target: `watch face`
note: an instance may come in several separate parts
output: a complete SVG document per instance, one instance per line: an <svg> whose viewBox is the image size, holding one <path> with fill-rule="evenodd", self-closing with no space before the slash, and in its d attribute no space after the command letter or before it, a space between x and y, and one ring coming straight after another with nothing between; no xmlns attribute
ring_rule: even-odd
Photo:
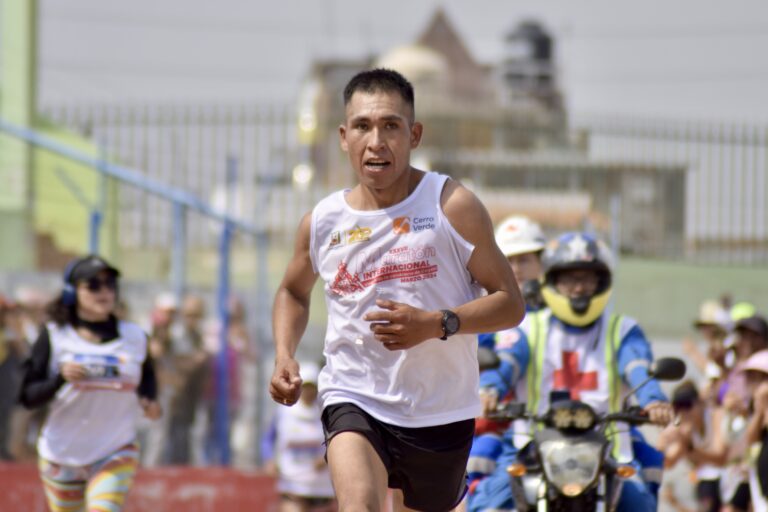
<svg viewBox="0 0 768 512"><path fill-rule="evenodd" d="M451 312L446 312L445 314L444 323L446 334L450 335L456 333L459 328L459 318L455 313Z"/></svg>

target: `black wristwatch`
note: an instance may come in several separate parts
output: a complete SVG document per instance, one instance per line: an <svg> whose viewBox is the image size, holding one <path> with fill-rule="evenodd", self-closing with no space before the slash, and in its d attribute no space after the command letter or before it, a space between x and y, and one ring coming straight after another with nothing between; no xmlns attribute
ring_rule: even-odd
<svg viewBox="0 0 768 512"><path fill-rule="evenodd" d="M459 331L460 327L460 320L457 314L450 310L441 310L442 314L441 325L442 325L443 335L440 339L443 340L447 340L448 337L454 335Z"/></svg>

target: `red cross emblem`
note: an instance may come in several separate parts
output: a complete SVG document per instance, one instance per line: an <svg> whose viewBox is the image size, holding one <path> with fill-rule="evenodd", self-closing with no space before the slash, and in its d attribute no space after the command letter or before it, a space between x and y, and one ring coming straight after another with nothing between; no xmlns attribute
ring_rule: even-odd
<svg viewBox="0 0 768 512"><path fill-rule="evenodd" d="M579 357L576 352L562 351L562 358L563 364L561 369L554 372L554 386L558 389L570 390L571 399L575 400L579 400L581 391L592 390L597 389L597 372L579 372Z"/></svg>

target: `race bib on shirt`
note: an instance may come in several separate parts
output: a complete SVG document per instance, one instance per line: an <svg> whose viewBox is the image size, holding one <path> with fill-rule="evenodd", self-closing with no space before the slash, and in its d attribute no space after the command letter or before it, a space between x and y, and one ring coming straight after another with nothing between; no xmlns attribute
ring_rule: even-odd
<svg viewBox="0 0 768 512"><path fill-rule="evenodd" d="M136 385L124 377L126 373L123 369L127 361L122 357L114 355L82 354L74 354L70 357L62 358L81 365L85 368L86 378L72 384L78 389L84 390L93 389L103 389L121 391L131 391L136 389Z"/></svg>

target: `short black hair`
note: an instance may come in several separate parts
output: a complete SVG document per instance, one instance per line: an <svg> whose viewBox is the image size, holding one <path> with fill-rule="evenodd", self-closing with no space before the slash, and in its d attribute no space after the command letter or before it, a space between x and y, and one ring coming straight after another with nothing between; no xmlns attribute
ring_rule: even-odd
<svg viewBox="0 0 768 512"><path fill-rule="evenodd" d="M397 92L402 98L411 108L415 113L415 102L413 86L405 77L396 71L384 68L377 68L369 70L363 71L353 76L344 88L343 97L345 106L349 104L354 93L358 91L368 93L381 92Z"/></svg>

